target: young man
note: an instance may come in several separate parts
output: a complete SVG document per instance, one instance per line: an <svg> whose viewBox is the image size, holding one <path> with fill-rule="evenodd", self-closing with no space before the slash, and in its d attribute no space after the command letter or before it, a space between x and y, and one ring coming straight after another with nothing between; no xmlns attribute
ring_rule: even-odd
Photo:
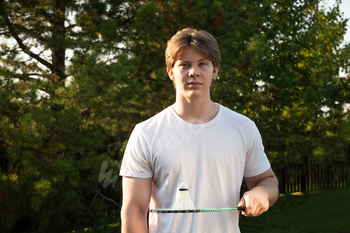
<svg viewBox="0 0 350 233"><path fill-rule="evenodd" d="M246 117L239 114L210 100L210 88L212 81L217 77L221 58L217 42L208 32L191 29L184 29L173 36L168 43L166 54L167 71L176 88L176 99L175 103L153 117L137 125L131 135L125 153L120 174L123 178L122 232L148 232L147 219L147 208L171 208L175 204L177 189L180 183L187 183L190 196L196 208L219 208L241 206L245 206L245 211L241 213L246 216L257 216L268 210L278 198L278 182L271 168L265 153L260 135L254 123ZM240 232L238 225L239 214L234 211L225 211L217 213L149 213L149 232L168 233L172 232L191 233L215 232L232 233ZM250 189L240 198L240 190L243 179Z"/></svg>

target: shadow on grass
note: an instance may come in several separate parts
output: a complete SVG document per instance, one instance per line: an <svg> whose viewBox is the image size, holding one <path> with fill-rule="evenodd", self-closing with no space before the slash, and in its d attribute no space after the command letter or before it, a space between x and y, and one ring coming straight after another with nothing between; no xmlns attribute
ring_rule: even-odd
<svg viewBox="0 0 350 233"><path fill-rule="evenodd" d="M350 187L332 191L321 191L298 196L294 195L289 195L280 197L274 206L267 212L258 217L248 217L240 216L240 227L242 233L326 233L350 233Z"/></svg>

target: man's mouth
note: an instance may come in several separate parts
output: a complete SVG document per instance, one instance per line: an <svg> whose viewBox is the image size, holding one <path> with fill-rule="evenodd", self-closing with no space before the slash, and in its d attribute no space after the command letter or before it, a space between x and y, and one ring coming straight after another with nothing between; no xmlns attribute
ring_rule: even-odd
<svg viewBox="0 0 350 233"><path fill-rule="evenodd" d="M187 85L191 87L196 87L201 85L203 85L199 82L192 81L187 84Z"/></svg>

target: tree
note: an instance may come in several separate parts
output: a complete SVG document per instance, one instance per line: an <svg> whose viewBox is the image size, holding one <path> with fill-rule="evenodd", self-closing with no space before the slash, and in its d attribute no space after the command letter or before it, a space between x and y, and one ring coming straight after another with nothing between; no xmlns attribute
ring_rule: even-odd
<svg viewBox="0 0 350 233"><path fill-rule="evenodd" d="M343 125L343 119L346 114L343 107L348 101L348 80L337 78L340 67L348 66L349 50L349 44L341 51L340 46L344 33L345 25L347 21L340 18L338 5L329 11L318 7L317 2L306 2L300 5L298 3L285 1L277 3L273 10L275 14L270 23L278 26L278 36L268 41L271 54L268 58L269 63L258 63L265 65L258 68L259 76L257 80L263 81L261 86L253 86L254 89L260 89L260 93L247 102L249 105L244 107L245 111L251 111L262 130L270 157L283 166L293 162L308 164L309 158L325 158L331 160L344 160L344 139L340 132ZM278 138L271 136L277 134Z"/></svg>
<svg viewBox="0 0 350 233"><path fill-rule="evenodd" d="M0 72L0 188L0 229L9 232L61 232L82 231L85 227L96 232L107 232L117 230L110 224L118 224L121 199L120 178L104 189L102 182L104 173L111 168L115 177L128 138L134 126L170 105L174 100L174 88L166 73L164 54L167 41L179 29L191 27L207 30L217 38L222 52L222 62L218 79L214 82L212 96L214 100L252 118L257 124L263 136L270 160L277 165L294 161L299 162L322 151L323 155L342 160L341 147L344 135L339 134L343 117L343 104L348 101L348 80L334 78L339 68L348 68L349 46L339 47L345 32L346 19L341 19L338 6L329 11L322 9L316 10L317 1L229 1L223 0L175 1L70 0L0 0L0 23L1 49Z"/></svg>
<svg viewBox="0 0 350 233"><path fill-rule="evenodd" d="M133 8L124 8L122 2L114 7L113 1L100 2L96 1L7 1L0 1L1 7L0 27L2 36L1 51L1 103L0 136L1 154L0 203L1 227L3 231L65 232L90 227L96 231L106 232L106 228L111 224L118 222L120 205L120 180L105 189L98 180L102 162L109 161L109 167L115 170L114 176L118 171L118 161L122 158L119 153L133 126L135 120L132 115L139 116L133 90L138 91L137 83L131 78L136 71L134 64L138 62L136 58L130 57L126 36L129 22L132 17ZM73 53L70 60L66 59L69 51Z"/></svg>

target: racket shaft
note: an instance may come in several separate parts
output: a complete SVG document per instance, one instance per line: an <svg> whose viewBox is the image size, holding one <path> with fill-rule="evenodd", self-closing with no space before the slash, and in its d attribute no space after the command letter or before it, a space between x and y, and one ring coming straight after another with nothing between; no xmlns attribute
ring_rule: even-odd
<svg viewBox="0 0 350 233"><path fill-rule="evenodd" d="M223 210L221 209L213 209L215 208L211 209L207 208L205 209L196 209L197 212L220 212Z"/></svg>

